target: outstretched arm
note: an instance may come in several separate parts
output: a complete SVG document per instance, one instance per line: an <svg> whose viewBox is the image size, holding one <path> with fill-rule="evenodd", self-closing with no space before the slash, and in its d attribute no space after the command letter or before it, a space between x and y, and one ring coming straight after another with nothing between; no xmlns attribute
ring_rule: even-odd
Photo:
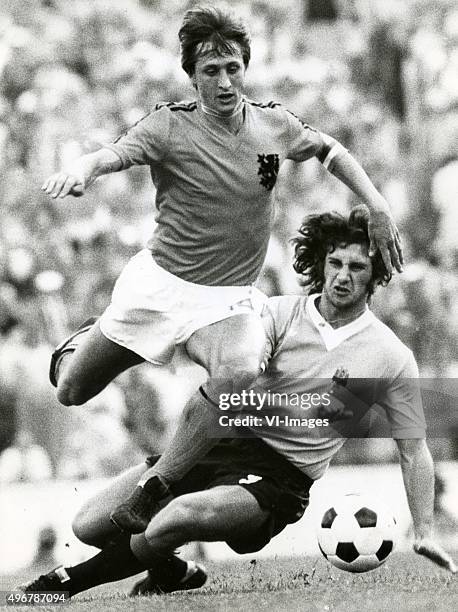
<svg viewBox="0 0 458 612"><path fill-rule="evenodd" d="M434 474L433 461L427 445L425 439L405 439L397 441L404 484L413 521L415 539L414 548L416 553L425 556L434 562L455 574L457 569L452 559L432 537L434 494Z"/></svg>
<svg viewBox="0 0 458 612"><path fill-rule="evenodd" d="M354 159L352 155L337 143L337 153L328 164L324 161L329 171L354 192L364 203L368 207L370 214L369 225L370 249L371 255L379 249L381 253L387 271L391 274L393 265L398 272L402 272L403 256L400 235L385 199L377 190L359 163ZM332 154L333 148L329 153Z"/></svg>
<svg viewBox="0 0 458 612"><path fill-rule="evenodd" d="M63 198L69 195L78 197L84 194L86 188L99 176L120 170L122 166L121 160L115 152L107 148L103 148L95 152L81 156L69 164L63 169L47 178L41 188L44 192L48 194L53 198Z"/></svg>

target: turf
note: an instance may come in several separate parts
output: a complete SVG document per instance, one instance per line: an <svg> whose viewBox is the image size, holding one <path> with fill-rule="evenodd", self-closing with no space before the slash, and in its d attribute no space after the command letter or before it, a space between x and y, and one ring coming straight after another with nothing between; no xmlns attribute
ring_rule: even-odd
<svg viewBox="0 0 458 612"><path fill-rule="evenodd" d="M392 556L384 566L365 574L352 574L340 571L329 565L324 559L300 558L256 560L254 556L247 556L235 562L221 563L206 563L210 577L205 587L198 591L159 596L129 598L126 593L133 580L102 586L77 596L63 608L68 612L148 612L152 610L160 612L202 612L233 611L305 612L310 611L331 612L335 611L350 612L374 611L407 612L412 610L447 611L458 610L458 575L453 576L424 559L404 552ZM0 589L8 589L27 575L0 579ZM56 606L41 606L40 610L56 611ZM25 610L31 607L19 606L15 609Z"/></svg>

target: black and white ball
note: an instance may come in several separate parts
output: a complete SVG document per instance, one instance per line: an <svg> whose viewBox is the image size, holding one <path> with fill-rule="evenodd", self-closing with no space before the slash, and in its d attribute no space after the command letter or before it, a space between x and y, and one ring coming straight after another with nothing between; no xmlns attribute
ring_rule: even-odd
<svg viewBox="0 0 458 612"><path fill-rule="evenodd" d="M319 547L325 558L337 568L351 572L365 572L376 568L383 564L395 547L396 535L396 521L391 511L380 502L363 495L354 493L345 495L333 502L321 516L321 521L318 526L317 535Z"/></svg>

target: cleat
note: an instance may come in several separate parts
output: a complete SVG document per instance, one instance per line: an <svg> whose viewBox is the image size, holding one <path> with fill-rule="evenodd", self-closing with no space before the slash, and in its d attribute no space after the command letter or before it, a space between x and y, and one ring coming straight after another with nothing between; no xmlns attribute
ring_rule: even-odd
<svg viewBox="0 0 458 612"><path fill-rule="evenodd" d="M119 505L110 515L110 520L121 530L132 534L143 533L146 529L154 514L158 512L159 508L159 504L169 493L168 489L156 475L145 482L143 487L137 486L131 496L124 502Z"/></svg>
<svg viewBox="0 0 458 612"><path fill-rule="evenodd" d="M59 566L47 574L39 576L39 578L24 584L17 587L17 590L24 593L37 593L41 592L50 593L55 593L62 592L67 593L68 598L71 597L69 585L70 578L67 572L63 566Z"/></svg>
<svg viewBox="0 0 458 612"><path fill-rule="evenodd" d="M54 387L57 387L57 373L60 362L63 355L70 352L74 352L79 344L79 338L91 329L98 318L96 317L91 317L84 322L74 333L57 346L52 355L51 358L49 373L49 380Z"/></svg>
<svg viewBox="0 0 458 612"><path fill-rule="evenodd" d="M181 590L190 590L199 588L203 586L207 579L207 571L203 565L194 563L193 561L187 561L188 568L185 576L177 582L167 584L163 583L159 583L154 580L154 574L149 572L145 578L135 584L129 594L131 596L151 595L154 594L159 595Z"/></svg>

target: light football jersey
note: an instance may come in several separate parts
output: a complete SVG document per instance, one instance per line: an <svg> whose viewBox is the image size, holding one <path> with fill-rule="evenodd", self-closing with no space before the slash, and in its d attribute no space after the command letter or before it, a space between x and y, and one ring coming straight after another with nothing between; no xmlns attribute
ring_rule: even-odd
<svg viewBox="0 0 458 612"><path fill-rule="evenodd" d="M412 353L369 309L354 321L335 330L322 317L315 305L318 296L286 296L269 298L263 318L267 335L266 369L256 383L256 393L265 393L263 407L255 412L261 419L252 427L252 431L312 478L319 478L325 471L332 457L345 442L341 437L326 437L326 427L309 427L287 419L288 413L296 418L299 414L305 419L315 418L319 402L314 402L313 397L323 396L330 390L332 378L339 367L345 368L349 375L347 388L368 407L376 405L385 411L390 436L397 438L424 438L426 429L418 381L418 369ZM270 414L282 414L279 422L264 418Z"/></svg>

